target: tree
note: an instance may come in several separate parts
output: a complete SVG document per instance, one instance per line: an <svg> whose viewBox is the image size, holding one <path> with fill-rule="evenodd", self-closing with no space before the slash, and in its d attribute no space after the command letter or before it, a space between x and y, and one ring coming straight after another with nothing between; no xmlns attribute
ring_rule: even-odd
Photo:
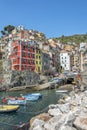
<svg viewBox="0 0 87 130"><path fill-rule="evenodd" d="M6 35L6 34L3 30L1 31L2 35Z"/></svg>
<svg viewBox="0 0 87 130"><path fill-rule="evenodd" d="M1 31L2 35L7 35L11 33L13 29L14 31L15 27L16 26L10 25L7 26L6 27L5 25L4 30Z"/></svg>

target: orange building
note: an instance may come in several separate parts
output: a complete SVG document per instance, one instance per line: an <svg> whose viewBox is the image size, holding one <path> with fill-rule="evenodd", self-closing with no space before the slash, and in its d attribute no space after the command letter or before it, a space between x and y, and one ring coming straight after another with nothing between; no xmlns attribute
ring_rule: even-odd
<svg viewBox="0 0 87 130"><path fill-rule="evenodd" d="M35 70L35 51L34 42L33 41L31 42L18 41L14 41L12 45L11 55L10 58L11 56L12 70L21 70L19 71L24 70L30 69L28 70L33 71Z"/></svg>

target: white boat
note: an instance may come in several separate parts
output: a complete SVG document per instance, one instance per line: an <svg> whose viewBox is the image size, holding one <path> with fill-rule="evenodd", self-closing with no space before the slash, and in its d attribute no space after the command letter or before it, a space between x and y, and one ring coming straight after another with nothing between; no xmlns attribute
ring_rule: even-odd
<svg viewBox="0 0 87 130"><path fill-rule="evenodd" d="M38 93L30 93L32 94L28 94L21 97L25 98L25 100L33 101L40 100L38 99L42 98L42 94Z"/></svg>
<svg viewBox="0 0 87 130"><path fill-rule="evenodd" d="M11 99L7 100L7 104L10 105L26 105L27 103L27 101L25 100L9 100Z"/></svg>
<svg viewBox="0 0 87 130"><path fill-rule="evenodd" d="M64 93L68 92L68 90L56 90L56 93Z"/></svg>

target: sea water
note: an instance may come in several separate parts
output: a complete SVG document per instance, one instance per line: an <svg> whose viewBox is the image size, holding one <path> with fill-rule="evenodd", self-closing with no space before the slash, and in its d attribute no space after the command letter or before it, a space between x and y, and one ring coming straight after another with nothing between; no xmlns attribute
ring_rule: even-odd
<svg viewBox="0 0 87 130"><path fill-rule="evenodd" d="M38 91L42 94L42 98L41 99L37 101L31 102L28 101L26 106L20 106L19 110L17 112L11 113L5 114L7 113L1 114L0 112L0 130L12 130L18 126L23 123L29 122L30 119L36 115L38 115L39 114L47 111L49 105L52 104L56 104L58 100L59 99L63 96L62 95L61 93L57 94L56 93L55 88L54 90L52 89L53 90L48 90ZM30 90L24 90L26 91L22 91L8 92L0 92L0 103L1 105L1 101L2 97L11 96L20 96L21 94L25 95L26 94L31 93Z"/></svg>

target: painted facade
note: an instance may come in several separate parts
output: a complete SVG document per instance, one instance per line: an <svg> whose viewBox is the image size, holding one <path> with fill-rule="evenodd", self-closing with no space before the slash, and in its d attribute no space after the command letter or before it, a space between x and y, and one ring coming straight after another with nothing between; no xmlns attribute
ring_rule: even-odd
<svg viewBox="0 0 87 130"><path fill-rule="evenodd" d="M50 56L48 52L44 51L42 51L42 72L45 72L50 70Z"/></svg>
<svg viewBox="0 0 87 130"><path fill-rule="evenodd" d="M30 43L31 42L16 41L14 42L13 43L11 48L12 48L11 58L12 66L12 70L21 70L19 71L23 70L26 70L27 69L31 71L34 71L35 69L35 49L34 44Z"/></svg>
<svg viewBox="0 0 87 130"><path fill-rule="evenodd" d="M35 69L36 73L41 73L42 71L42 55L41 51L37 46L36 49L36 64Z"/></svg>
<svg viewBox="0 0 87 130"><path fill-rule="evenodd" d="M68 52L61 52L60 55L60 64L64 71L65 70L70 70L70 56Z"/></svg>

